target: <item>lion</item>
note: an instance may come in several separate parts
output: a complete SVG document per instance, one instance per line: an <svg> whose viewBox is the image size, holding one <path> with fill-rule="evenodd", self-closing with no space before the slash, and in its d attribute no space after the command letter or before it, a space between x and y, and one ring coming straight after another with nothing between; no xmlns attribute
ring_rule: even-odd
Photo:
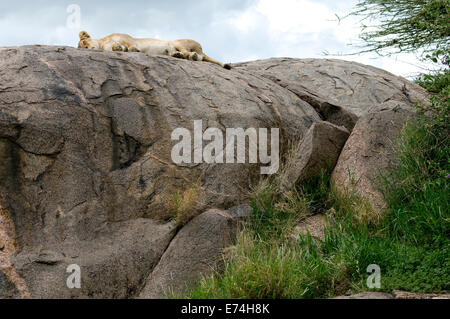
<svg viewBox="0 0 450 319"><path fill-rule="evenodd" d="M80 40L78 44L78 48L94 49L98 49L110 51L137 52L141 52L150 55L166 55L178 58L186 59L194 61L203 61L213 63L227 69L232 69L229 64L223 64L220 62L207 56L198 42L190 39L183 39L170 41L148 38L134 38L126 34L115 33L100 39L94 39L85 31L80 31L79 36Z"/></svg>

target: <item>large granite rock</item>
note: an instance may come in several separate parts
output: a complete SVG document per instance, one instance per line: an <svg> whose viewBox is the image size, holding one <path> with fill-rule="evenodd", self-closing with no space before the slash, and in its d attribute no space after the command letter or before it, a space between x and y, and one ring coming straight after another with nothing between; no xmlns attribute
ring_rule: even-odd
<svg viewBox="0 0 450 319"><path fill-rule="evenodd" d="M336 166L332 175L332 182L339 191L348 192L354 192L369 202L376 213L380 213L387 208L387 206L380 191L383 186L380 175L389 176L389 170L393 168L395 164L395 160L394 143L402 127L409 121L413 121L416 117L414 109L398 102L391 101L382 105L374 107L365 115L360 118L343 148Z"/></svg>
<svg viewBox="0 0 450 319"><path fill-rule="evenodd" d="M395 101L407 104L426 100L427 92L419 86L401 77L396 76L384 70L354 62L334 59L304 59L279 58L255 61L236 64L235 68L239 70L248 71L265 77L286 88L315 107L324 120L328 121L351 130L359 118L364 115L374 106L382 104L388 101ZM409 98L402 91L405 84Z"/></svg>
<svg viewBox="0 0 450 319"><path fill-rule="evenodd" d="M238 224L227 211L223 211L215 209L211 209L206 212L198 216L180 230L162 257L159 263L149 277L139 297L142 298L162 298L172 294L176 295L182 293L204 275L208 274L214 270L220 260L223 249L233 244L236 234Z"/></svg>
<svg viewBox="0 0 450 319"><path fill-rule="evenodd" d="M296 183L309 178L316 177L335 167L337 161L341 151L349 136L349 131L344 127L337 126L328 122L322 121L313 124L303 138L299 145L295 148L296 152L295 157L291 164L286 169L284 178L281 187L283 191L290 190Z"/></svg>
<svg viewBox="0 0 450 319"><path fill-rule="evenodd" d="M167 282L160 270L169 269L177 279L169 284L181 288L195 277L177 266L188 262L180 261L190 250L179 239L203 242L204 237L195 231L216 220L222 227L211 229L212 250L205 246L205 258L212 260L218 257L231 228L225 226L249 212L235 212L228 217L199 215L183 228L172 220L174 198L198 185L198 194L192 198L194 217L212 207L226 209L247 204L249 186L260 174L259 164L176 164L170 159L173 142L170 135L175 128L186 128L192 131L194 120L203 120L203 128L281 128L283 146L302 139L313 124L325 120L351 129L356 121L370 107L390 99L406 102L399 87L404 81L382 70L343 61L278 59L239 64L231 72L215 65L160 56L151 57L140 53L128 53L45 46L0 47L0 204L4 212L0 227L0 252L0 297L65 298L85 297L100 298L128 298L142 296L160 296L156 283ZM70 264L79 264L81 271L81 288L69 289L66 284ZM422 98L422 91L409 83L411 100Z"/></svg>
<svg viewBox="0 0 450 319"><path fill-rule="evenodd" d="M192 129L195 120L203 120L203 128L281 128L286 139L302 136L320 117L313 107L289 91L264 78L247 73L229 71L208 63L200 63L163 56L150 57L140 53L120 53L47 46L0 48L0 191L14 221L18 251L10 258L15 270L25 280L32 297L132 297L156 265L175 234L171 210L167 209L175 194L200 181L202 196L196 199L199 214L208 206L226 208L245 202L250 181L260 173L256 164L203 164L175 165L171 159L171 150L175 143L170 136L175 128ZM67 264L80 264L82 272L82 289L66 288ZM53 260L41 260L43 252Z"/></svg>

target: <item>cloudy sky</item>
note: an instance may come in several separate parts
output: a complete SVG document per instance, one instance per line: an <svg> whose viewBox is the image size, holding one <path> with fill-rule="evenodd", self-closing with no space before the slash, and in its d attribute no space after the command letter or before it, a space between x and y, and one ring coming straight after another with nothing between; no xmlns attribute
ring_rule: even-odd
<svg viewBox="0 0 450 319"><path fill-rule="evenodd" d="M225 62L236 62L275 57L324 57L324 51L335 54L352 52L356 50L348 45L356 42L360 29L355 19L345 19L339 23L335 15L343 16L350 12L358 0L194 0L187 1L173 0L132 0L124 1L76 0L64 1L35 0L31 1L0 1L0 46L12 46L30 44L65 45L76 46L78 42L78 32L86 29L95 39L116 32L127 33L135 37L150 37L170 40L184 38L192 38L201 43L205 52L210 56ZM412 77L426 67L411 55L403 55L387 58L367 54L360 56L346 56L342 58L376 66L402 76ZM75 7L70 4L76 4L80 9L79 27L77 24Z"/></svg>

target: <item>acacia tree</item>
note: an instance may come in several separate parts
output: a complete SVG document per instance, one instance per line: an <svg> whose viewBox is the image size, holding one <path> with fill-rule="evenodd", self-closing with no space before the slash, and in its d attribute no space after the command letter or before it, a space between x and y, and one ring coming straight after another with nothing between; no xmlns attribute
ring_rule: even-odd
<svg viewBox="0 0 450 319"><path fill-rule="evenodd" d="M381 55L389 55L404 52L410 52L418 54L425 58L448 65L449 61L450 33L450 0L361 0L350 15L361 17L362 31L359 38L364 42L359 53L370 52L375 52Z"/></svg>

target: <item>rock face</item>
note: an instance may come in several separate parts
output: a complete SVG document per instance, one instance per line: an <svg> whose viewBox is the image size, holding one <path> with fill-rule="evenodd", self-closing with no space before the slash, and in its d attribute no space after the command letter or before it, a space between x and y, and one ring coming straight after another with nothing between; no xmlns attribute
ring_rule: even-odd
<svg viewBox="0 0 450 319"><path fill-rule="evenodd" d="M234 220L248 214L247 193L250 183L260 175L259 164L175 164L170 157L174 142L170 135L176 127L192 130L195 120L202 120L203 128L280 128L283 143L302 139L313 124L327 121L351 130L359 117L365 115L368 109L389 100L406 102L401 90L404 80L381 70L344 61L276 59L238 64L231 72L214 65L162 56L149 57L144 54L75 49L67 47L25 46L0 49L0 205L6 213L0 224L0 246L9 247L0 251L0 297L65 298L124 298L160 296L159 283L183 287L194 280L204 268L194 274L188 266L197 265L188 240L205 249L199 258L214 260L229 240ZM200 189L194 203L197 217L180 230L172 220L175 195L199 183ZM71 289L66 285L68 265L77 264L81 269L81 289ZM411 99L420 99L423 92L409 83ZM235 206L229 214L216 211L200 214L212 207L224 210ZM201 246L208 233L213 239L209 246ZM165 271L175 274L176 282L166 278Z"/></svg>
<svg viewBox="0 0 450 319"><path fill-rule="evenodd" d="M225 70L208 63L198 63L166 57L151 57L138 53L120 53L57 47L28 46L0 49L0 189L14 221L20 251L11 258L15 268L26 282L33 297L132 297L160 259L176 232L174 225L167 222L173 217L167 206L176 192L189 187L200 179L205 195L197 200L199 213L207 207L230 207L245 201L250 177L260 175L254 164L176 165L171 161L171 149L175 143L170 139L174 128L192 129L194 120L203 120L203 128L261 128L282 127L286 137L303 135L320 117L314 108L291 92L261 77ZM83 270L81 290L66 288L67 275L65 270L68 264L79 264ZM55 256L53 261L40 260L41 251L49 251Z"/></svg>
<svg viewBox="0 0 450 319"><path fill-rule="evenodd" d="M339 127L328 122L322 121L313 124L305 135L298 148L296 157L292 164L285 173L285 178L282 186L283 190L288 190L296 183L305 179L320 175L325 169L329 169L335 167L337 161L341 151L349 136L349 131L344 127Z"/></svg>
<svg viewBox="0 0 450 319"><path fill-rule="evenodd" d="M365 114L374 106L390 101L396 101L405 104L409 103L408 99L401 91L402 85L406 84L411 102L424 101L427 96L426 91L419 86L403 78L395 76L386 71L359 63L333 59L301 59L279 58L274 59L255 61L237 64L235 69L242 69L260 75L273 81L292 92L315 107L325 120L351 130L360 116Z"/></svg>
<svg viewBox="0 0 450 319"><path fill-rule="evenodd" d="M159 263L147 280L146 284L141 293L139 298L162 298L172 291L180 293L199 279L202 274L207 274L213 271L224 248L233 244L233 241L236 235L237 224L230 214L225 211L215 209L211 209L195 218L183 228L172 241L170 245L162 257Z"/></svg>
<svg viewBox="0 0 450 319"><path fill-rule="evenodd" d="M387 207L382 196L378 190L381 185L377 179L380 173L387 174L388 170L393 167L395 157L393 151L393 144L400 130L407 121L412 121L415 117L415 113L413 109L397 102L391 101L380 106L376 106L367 114L360 118L353 130L342 151L337 164L332 175L332 180L336 187L345 191L349 190L355 192L370 202L373 208L377 211L381 211Z"/></svg>

